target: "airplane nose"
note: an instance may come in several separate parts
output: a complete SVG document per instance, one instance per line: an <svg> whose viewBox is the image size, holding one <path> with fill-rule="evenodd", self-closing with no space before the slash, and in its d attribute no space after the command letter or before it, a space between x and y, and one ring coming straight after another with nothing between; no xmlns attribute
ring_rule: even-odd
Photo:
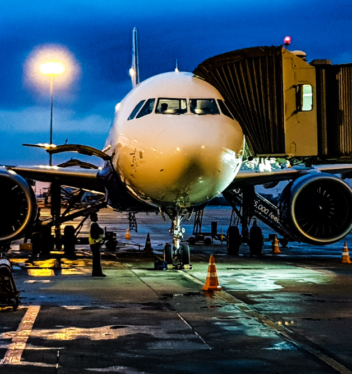
<svg viewBox="0 0 352 374"><path fill-rule="evenodd" d="M166 204L178 202L181 206L196 205L214 197L224 190L234 178L239 169L241 162L241 152L243 144L243 134L241 129L234 126L223 126L203 123L199 125L192 123L185 123L178 127L172 126L160 134L156 140L157 148L153 149L155 167L153 175L154 185L153 191L148 191L147 195Z"/></svg>

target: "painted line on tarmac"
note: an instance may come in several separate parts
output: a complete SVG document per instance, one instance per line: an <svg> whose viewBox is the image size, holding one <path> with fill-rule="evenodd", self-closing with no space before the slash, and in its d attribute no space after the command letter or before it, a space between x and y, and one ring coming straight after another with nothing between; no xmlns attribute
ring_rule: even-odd
<svg viewBox="0 0 352 374"><path fill-rule="evenodd" d="M0 363L0 365L17 365L21 364L21 358L27 342L38 314L40 310L40 306L29 306L27 311L24 316L9 347L3 359Z"/></svg>
<svg viewBox="0 0 352 374"><path fill-rule="evenodd" d="M287 328L279 325L250 308L247 304L223 290L221 291L214 291L214 296L219 298L227 302L235 305L245 313L259 320L260 322L277 331L296 346L308 352L341 374L352 374L352 371L331 357L321 351L317 345L304 336L299 336ZM204 282L193 276L181 270L178 270L182 275L196 283L203 286Z"/></svg>
<svg viewBox="0 0 352 374"><path fill-rule="evenodd" d="M210 346L192 326L178 313L176 311L176 313L181 320L190 328L193 332L208 348L210 351L212 348ZM142 280L136 272L131 268L131 272L143 283L153 291L156 295L160 297L160 294L143 280ZM160 257L156 255L154 256L159 259L160 259Z"/></svg>
<svg viewBox="0 0 352 374"><path fill-rule="evenodd" d="M208 348L210 350L212 349L209 345L200 335L179 313L176 314L179 316L179 317L198 337Z"/></svg>

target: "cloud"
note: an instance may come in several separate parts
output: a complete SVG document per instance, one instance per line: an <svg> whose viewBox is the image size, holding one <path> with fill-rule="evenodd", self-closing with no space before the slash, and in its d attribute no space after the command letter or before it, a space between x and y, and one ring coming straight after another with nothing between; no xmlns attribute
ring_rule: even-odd
<svg viewBox="0 0 352 374"><path fill-rule="evenodd" d="M30 107L20 110L12 111L0 110L0 116L1 130L14 132L43 133L49 132L50 118L50 112L49 108L35 107ZM112 116L109 118L94 114L90 114L82 117L76 117L74 110L62 109L54 109L54 116L53 123L54 133L86 132L103 133L107 133L110 124L112 120ZM113 114L113 107L111 111Z"/></svg>

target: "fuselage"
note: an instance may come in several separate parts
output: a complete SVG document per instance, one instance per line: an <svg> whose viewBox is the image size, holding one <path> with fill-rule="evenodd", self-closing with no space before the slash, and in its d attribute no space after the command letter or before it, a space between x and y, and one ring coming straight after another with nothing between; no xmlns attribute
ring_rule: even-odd
<svg viewBox="0 0 352 374"><path fill-rule="evenodd" d="M155 76L141 83L128 94L116 107L115 117L106 143L107 153L112 156L112 165L129 191L136 199L154 206L165 207L190 207L199 205L213 198L223 191L235 177L241 167L244 141L242 129L237 121L233 119L227 109L222 96L214 87L190 73L172 72Z"/></svg>

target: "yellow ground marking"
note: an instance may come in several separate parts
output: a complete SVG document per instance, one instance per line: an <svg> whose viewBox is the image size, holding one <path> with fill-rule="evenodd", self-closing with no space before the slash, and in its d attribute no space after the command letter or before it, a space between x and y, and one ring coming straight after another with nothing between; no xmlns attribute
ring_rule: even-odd
<svg viewBox="0 0 352 374"><path fill-rule="evenodd" d="M6 364L11 365L19 365L21 362L21 358L27 342L32 330L35 321L38 314L40 310L40 306L30 306L27 311L22 320L16 332L15 336L12 340L12 342L8 348L4 358L0 363L1 366Z"/></svg>

